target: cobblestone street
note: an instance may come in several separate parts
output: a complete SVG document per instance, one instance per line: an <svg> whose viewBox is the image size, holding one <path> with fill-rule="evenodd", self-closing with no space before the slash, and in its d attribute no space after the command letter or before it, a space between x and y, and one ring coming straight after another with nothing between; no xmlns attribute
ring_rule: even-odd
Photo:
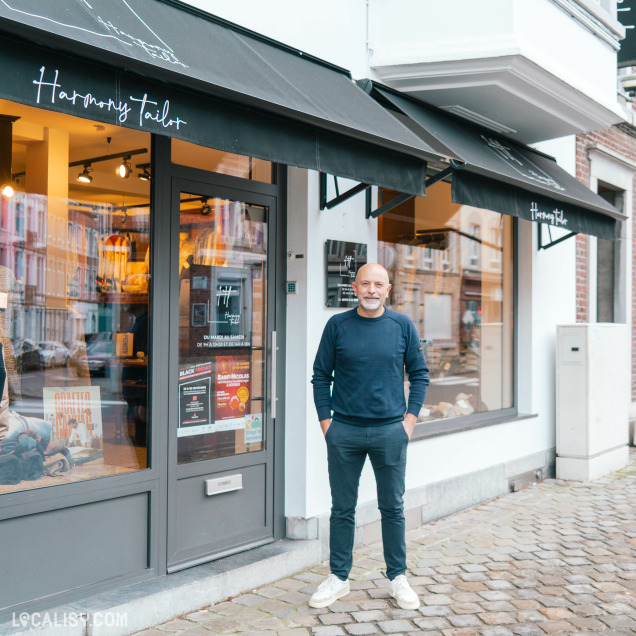
<svg viewBox="0 0 636 636"><path fill-rule="evenodd" d="M326 564L141 632L145 636L192 636L235 633L299 636L313 634L321 636L408 633L442 634L446 636L491 636L559 634L636 634L636 452L632 449L628 468L591 483L548 481L407 532L409 579L422 601L419 611L400 610L388 593L388 581L384 576L380 542L356 550L350 594L326 609L311 609L306 602L317 585L329 572Z"/></svg>

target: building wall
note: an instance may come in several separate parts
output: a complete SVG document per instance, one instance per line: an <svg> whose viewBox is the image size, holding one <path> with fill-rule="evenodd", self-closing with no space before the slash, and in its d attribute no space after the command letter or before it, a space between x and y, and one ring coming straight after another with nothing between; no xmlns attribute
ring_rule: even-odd
<svg viewBox="0 0 636 636"><path fill-rule="evenodd" d="M551 0L540 0L530 8L525 0L493 0L475 12L473 0L461 0L454 10L456 19L449 29L448 6L409 0L339 2L328 0L318 5L281 0L266 3L193 0L191 4L350 70L354 78L373 76L374 64L465 59L468 41L478 56L522 55L606 105L615 101L615 52ZM577 321L577 243L572 239L546 251L537 251L537 225L519 221L517 245L518 275L517 337L515 371L518 389L517 407L530 418L410 443L407 477L407 498L422 504L421 489L469 475L487 480L493 467L508 464L511 476L523 466L538 467L555 447L555 355L556 325ZM324 324L337 310L325 307L324 244L326 238L368 243L370 261L377 255L377 223L364 218L364 195L359 195L332 210L319 211L318 173L292 168L289 172L287 278L297 282L297 294L287 296L286 477L286 517L303 520L326 517L330 506L325 444L314 409L310 382L313 360ZM557 155L560 164L575 174L574 138L540 146L546 152ZM373 506L376 488L369 465L361 478L360 503ZM457 499L457 507L476 502ZM307 536L307 526L297 536ZM534 456L528 465L522 461Z"/></svg>
<svg viewBox="0 0 636 636"><path fill-rule="evenodd" d="M518 298L517 319L518 341L515 370L518 381L518 408L523 416L513 421L410 443L407 470L407 508L412 505L419 522L506 492L514 478L529 470L545 470L555 447L555 343L556 325L575 321L574 268L574 242L565 242L551 250L537 252L537 225L521 220L518 231ZM288 340L287 347L286 516L297 524L288 533L296 537L314 536L328 515L330 506L325 443L317 421L310 383L313 360L323 328L330 316L340 310L325 308L324 243L327 238L368 243L370 262L377 257L377 222L364 218L364 195L359 195L332 210L319 211L317 173L291 168L289 185L288 244L288 280L297 280L298 294L287 297ZM371 468L367 463L360 482L361 525L377 521L375 483ZM441 510L436 488L445 483L456 485L445 492L447 509ZM302 521L317 519L311 531ZM465 491L469 482L476 488L469 497Z"/></svg>
<svg viewBox="0 0 636 636"><path fill-rule="evenodd" d="M619 310L615 321L631 324L632 366L631 388L632 401L636 403L636 328L632 319L636 311L636 297L632 283L632 272L636 266L636 253L634 249L634 226L633 222L634 210L634 174L636 170L636 138L615 127L577 136L577 178L593 190L597 188L599 183L615 188L624 194L622 211L630 218L624 225L622 237L625 270L621 274L621 280L619 305L624 305L624 311ZM581 236L577 238L577 322L596 322L596 240L591 237Z"/></svg>
<svg viewBox="0 0 636 636"><path fill-rule="evenodd" d="M451 22L448 3L422 2L418 0L371 0L370 31L371 66L399 64L451 63L455 60L493 59L519 55L530 60L556 77L565 77L570 85L604 103L615 103L615 51L599 38L590 37L590 33L554 0L489 0L485 2L470 0L453 0Z"/></svg>

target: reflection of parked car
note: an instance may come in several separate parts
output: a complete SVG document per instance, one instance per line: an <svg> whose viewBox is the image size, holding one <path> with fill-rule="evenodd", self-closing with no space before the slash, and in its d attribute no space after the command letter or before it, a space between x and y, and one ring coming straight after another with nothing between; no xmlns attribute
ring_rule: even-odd
<svg viewBox="0 0 636 636"><path fill-rule="evenodd" d="M57 341L46 341L40 343L40 355L43 366L48 367L62 366L66 364L68 357L68 349L61 343Z"/></svg>
<svg viewBox="0 0 636 636"><path fill-rule="evenodd" d="M106 339L102 338L92 340L86 345L86 350L88 361L88 366L90 374L95 376L100 375L104 375L109 362L114 356L114 341Z"/></svg>
<svg viewBox="0 0 636 636"><path fill-rule="evenodd" d="M38 370L42 368L42 360L40 354L40 347L36 341L29 339L23 339L14 343L14 349L18 371L21 373L30 370Z"/></svg>

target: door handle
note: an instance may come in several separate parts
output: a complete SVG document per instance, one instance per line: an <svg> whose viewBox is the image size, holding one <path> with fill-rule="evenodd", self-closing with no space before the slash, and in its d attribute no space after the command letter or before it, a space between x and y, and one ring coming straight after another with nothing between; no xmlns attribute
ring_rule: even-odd
<svg viewBox="0 0 636 636"><path fill-rule="evenodd" d="M272 419L276 419L277 395L277 349L278 351L277 342L277 331L271 331L271 370L270 387L271 393L270 397L271 405L271 415Z"/></svg>

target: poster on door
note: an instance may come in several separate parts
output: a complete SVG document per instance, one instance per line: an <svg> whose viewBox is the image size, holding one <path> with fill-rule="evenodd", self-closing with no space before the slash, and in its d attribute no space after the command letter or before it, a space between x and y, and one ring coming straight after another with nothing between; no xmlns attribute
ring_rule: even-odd
<svg viewBox="0 0 636 636"><path fill-rule="evenodd" d="M211 406L211 401L213 381L212 370L212 361L197 364L184 366L179 371L179 419L177 436L182 437L205 434L214 432L214 424L211 420L212 411Z"/></svg>
<svg viewBox="0 0 636 636"><path fill-rule="evenodd" d="M215 432L244 429L246 425L246 416L251 410L251 356L244 355L217 356L215 371L215 417L214 428Z"/></svg>
<svg viewBox="0 0 636 636"><path fill-rule="evenodd" d="M206 349L234 348L251 346L252 301L250 283L252 270L248 267L212 267L204 265L193 264L190 268L190 275L189 342L193 355L207 355Z"/></svg>

